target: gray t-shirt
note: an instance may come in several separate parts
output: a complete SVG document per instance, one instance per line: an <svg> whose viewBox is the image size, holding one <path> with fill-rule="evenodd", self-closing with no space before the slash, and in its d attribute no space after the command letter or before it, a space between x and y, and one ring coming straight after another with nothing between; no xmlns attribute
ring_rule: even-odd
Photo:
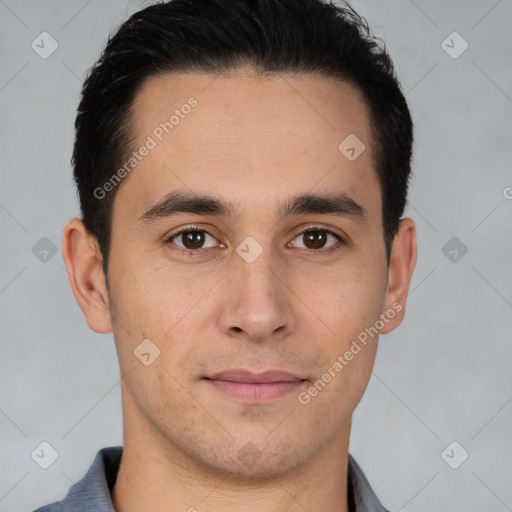
<svg viewBox="0 0 512 512"><path fill-rule="evenodd" d="M111 499L110 493L114 486L117 476L121 459L123 446L105 447L98 451L92 465L81 480L72 485L64 499L39 508L33 512L115 512ZM350 512L390 512L383 507L373 491L367 479L353 457L349 453L348 460L348 499Z"/></svg>

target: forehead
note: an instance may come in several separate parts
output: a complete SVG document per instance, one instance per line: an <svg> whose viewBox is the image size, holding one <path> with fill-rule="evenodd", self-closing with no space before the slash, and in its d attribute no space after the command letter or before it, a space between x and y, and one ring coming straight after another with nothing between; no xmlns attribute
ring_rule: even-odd
<svg viewBox="0 0 512 512"><path fill-rule="evenodd" d="M373 202L369 207L380 211L380 190L373 166L368 114L360 93L348 84L314 75L259 77L243 70L231 75L218 75L194 73L164 74L147 79L138 92L132 105L130 122L131 142L130 150L140 153L143 146L151 147L137 163L118 192L115 204L130 201L132 211L140 213L167 193L178 188L199 192L213 192L241 205L264 205L278 198L310 190L341 191L358 197L361 202ZM351 160L343 153L345 140L364 144L365 149L356 160Z"/></svg>

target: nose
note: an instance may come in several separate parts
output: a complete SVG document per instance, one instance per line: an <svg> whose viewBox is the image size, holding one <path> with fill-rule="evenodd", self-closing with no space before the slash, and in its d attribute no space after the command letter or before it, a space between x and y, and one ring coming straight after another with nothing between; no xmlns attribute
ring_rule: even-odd
<svg viewBox="0 0 512 512"><path fill-rule="evenodd" d="M270 249L265 249L256 260L249 263L237 254L233 254L234 266L228 274L224 289L222 309L220 316L220 327L223 333L235 338L244 339L254 342L276 341L289 335L295 328L296 320L292 300L293 295L286 283L286 273L284 268L279 268L273 258Z"/></svg>

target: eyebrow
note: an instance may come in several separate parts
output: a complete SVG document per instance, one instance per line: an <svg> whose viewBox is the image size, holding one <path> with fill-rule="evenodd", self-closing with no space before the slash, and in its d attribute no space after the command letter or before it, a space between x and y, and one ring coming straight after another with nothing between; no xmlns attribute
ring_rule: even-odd
<svg viewBox="0 0 512 512"><path fill-rule="evenodd" d="M137 220L137 224L142 227L159 220L167 219L184 213L208 216L230 217L234 216L236 209L232 203L208 194L179 191L172 191L140 216ZM285 217L303 214L335 215L341 217L348 217L363 223L367 223L367 212L363 207L347 194L343 192L337 193L305 193L292 196L278 205L274 212L274 218L277 223Z"/></svg>

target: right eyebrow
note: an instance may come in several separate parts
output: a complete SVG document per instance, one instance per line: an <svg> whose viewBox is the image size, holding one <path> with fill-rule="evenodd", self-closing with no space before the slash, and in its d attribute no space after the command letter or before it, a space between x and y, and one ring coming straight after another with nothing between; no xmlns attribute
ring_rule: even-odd
<svg viewBox="0 0 512 512"><path fill-rule="evenodd" d="M160 201L151 207L136 220L140 226L146 225L158 220L168 218L183 213L202 215L229 216L233 214L234 209L233 204L206 194L202 194L188 193L180 191L173 191L168 194Z"/></svg>

